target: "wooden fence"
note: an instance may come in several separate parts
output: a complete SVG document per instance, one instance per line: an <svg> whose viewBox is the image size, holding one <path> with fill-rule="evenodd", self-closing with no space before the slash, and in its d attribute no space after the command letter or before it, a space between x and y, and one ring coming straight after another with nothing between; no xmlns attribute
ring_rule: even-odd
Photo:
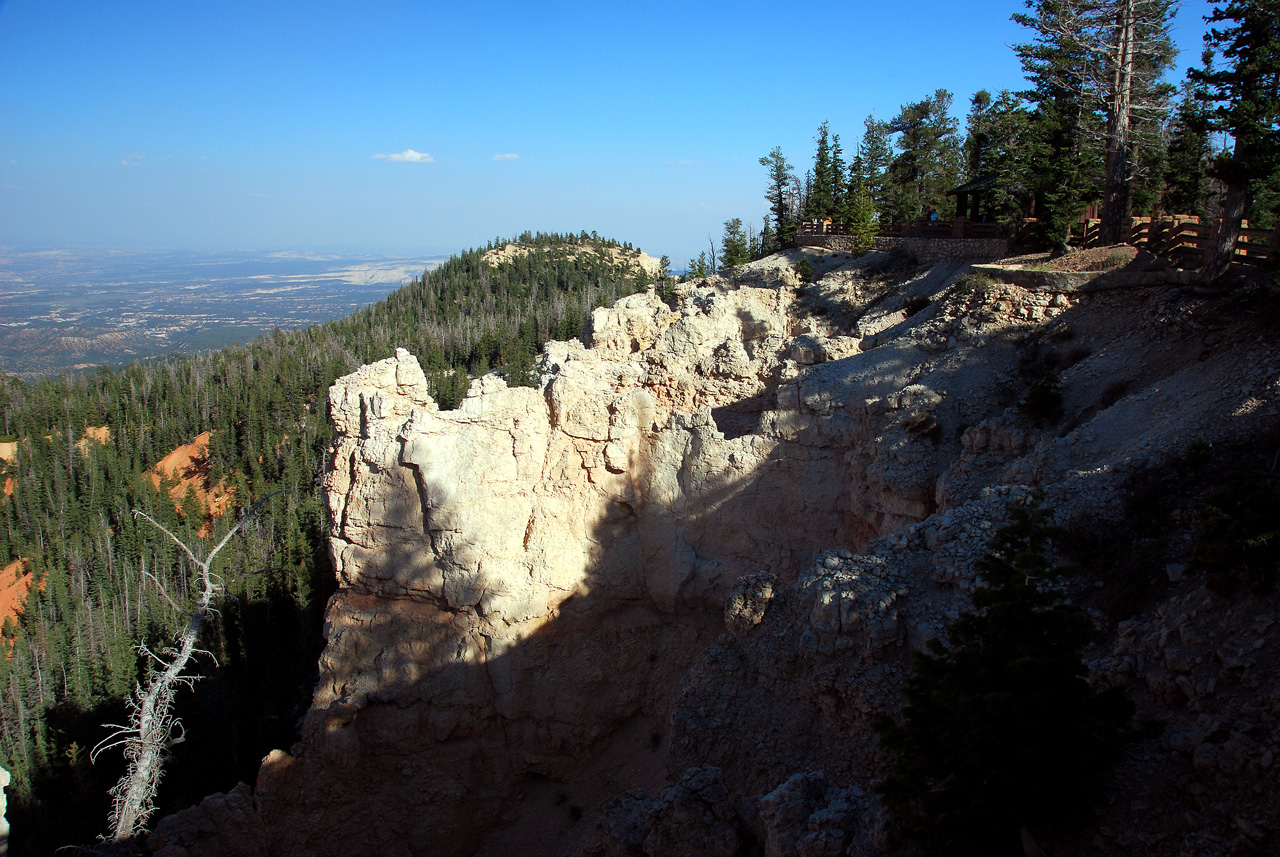
<svg viewBox="0 0 1280 857"><path fill-rule="evenodd" d="M1168 257L1187 268L1197 267L1202 263L1205 253L1215 243L1220 221L1203 222L1195 215L1166 215L1161 217L1133 217L1125 243L1144 248L1151 252ZM1035 220L1027 219L1017 231L1004 224L972 221L966 218L931 221L924 217L902 226L880 228L877 234L882 237L912 237L942 239L983 239L1009 237L1020 239ZM1280 267L1280 228L1268 230L1250 228L1245 220L1235 247L1234 264L1256 267L1271 265ZM1072 234L1072 244L1078 247L1094 247L1100 244L1099 219L1086 217L1080 220ZM821 221L807 221L800 224L798 237L824 235L847 236L851 232L844 224Z"/></svg>
<svg viewBox="0 0 1280 857"><path fill-rule="evenodd" d="M1126 242L1172 259L1186 267L1197 267L1203 260L1205 253L1215 244L1221 221L1202 222L1195 215L1167 215L1159 218L1143 217L1132 217ZM1280 264L1280 229L1267 230L1248 228L1248 221L1244 221L1236 245L1233 263L1257 268L1271 263ZM1082 248L1100 245L1099 220L1094 218L1083 218L1073 233L1073 243Z"/></svg>
<svg viewBox="0 0 1280 857"><path fill-rule="evenodd" d="M1009 229L1001 224L972 221L966 218L931 221L925 218L920 218L908 224L895 227L881 227L876 234L880 237L912 237L946 239L987 239L1008 237ZM820 221L805 221L799 225L798 237L820 235L847 235L852 233L844 224Z"/></svg>

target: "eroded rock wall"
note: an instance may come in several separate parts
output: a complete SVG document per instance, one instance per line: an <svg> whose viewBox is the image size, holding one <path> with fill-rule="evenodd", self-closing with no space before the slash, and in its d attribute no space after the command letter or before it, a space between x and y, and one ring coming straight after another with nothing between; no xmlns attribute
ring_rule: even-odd
<svg viewBox="0 0 1280 857"><path fill-rule="evenodd" d="M329 395L337 436L327 480L339 590L330 603L320 682L298 746L265 759L254 797L257 844L269 854L879 854L894 846L872 788L885 763L868 726L874 715L896 711L911 651L937 635L968 605L976 561L1010 507L1040 493L1064 520L1116 513L1126 479L1203 437L1245 436L1278 417L1275 347L1251 337L1214 350L1232 319L1177 287L1086 296L966 282L961 261L905 272L889 257L810 251L816 282L799 283L790 257L775 257L687 287L676 311L647 293L595 311L583 343L549 343L536 389L510 389L495 375L476 380L458 411L438 411L415 359L405 351L339 380ZM1029 365L1049 352L1061 382L1062 418L1038 422L1021 411ZM217 837L182 836L167 834L191 855L216 852ZM1107 675L1134 675L1119 657L1103 661ZM1188 685L1209 688L1206 667Z"/></svg>
<svg viewBox="0 0 1280 857"><path fill-rule="evenodd" d="M587 342L551 343L542 359L540 388L509 388L495 375L476 380L458 411L440 412L429 399L417 360L404 352L340 380L329 394L337 441L326 482L334 525L332 548L341 588L330 604L321 679L297 757L278 753L263 766L258 797L280 852L325 853L303 830L318 810L339 830L357 830L391 804L413 809L360 834L369 852L404 847L411 853L466 853L475 848L529 775L569 781L610 743L632 741L622 755L661 752L681 675L719 631L724 599L741 575L769 568L790 579L814 552L833 545L854 548L892 520L928 512L930 494L886 471L874 492L851 490L877 445L864 401L846 409L845 378L799 395L796 378L815 355L796 346L796 294L792 288L715 283L693 288L677 313L650 292L594 313ZM736 425L728 435L717 426L717 413ZM338 837L333 847L352 854L350 838Z"/></svg>

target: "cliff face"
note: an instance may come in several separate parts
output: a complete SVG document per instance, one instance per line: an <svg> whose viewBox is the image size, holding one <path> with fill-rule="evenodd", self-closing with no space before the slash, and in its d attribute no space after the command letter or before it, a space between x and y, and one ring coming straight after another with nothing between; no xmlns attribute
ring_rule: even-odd
<svg viewBox="0 0 1280 857"><path fill-rule="evenodd" d="M337 381L329 396L337 437L327 481L339 591L330 602L321 677L300 745L265 759L256 789L167 820L152 838L161 853L381 854L875 854L892 847L870 789L885 765L868 727L872 715L896 711L911 649L938 635L967 603L975 561L1009 507L1038 489L1062 520L1122 521L1132 477L1199 440L1253 436L1277 422L1278 351L1222 304L1173 286L1083 296L972 282L959 263L901 270L886 253L862 258L811 251L817 282L801 285L780 256L688 288L675 312L649 293L594 312L587 343L549 343L538 389L510 389L495 375L476 380L458 411L438 411L415 359L405 351ZM1184 677L1194 692L1169 700L1178 677L1125 666L1118 636L1093 654L1099 680L1134 684L1140 702L1189 724L1207 710L1193 651ZM1042 428L1017 409L1027 395L1026 366L1051 362L1061 380L1063 420ZM1175 600L1202 598L1200 584L1162 582L1133 604L1136 620L1159 624ZM216 830L234 816L242 833L233 847ZM1262 749L1277 739L1268 725L1245 736ZM1099 576L1098 590L1125 585Z"/></svg>

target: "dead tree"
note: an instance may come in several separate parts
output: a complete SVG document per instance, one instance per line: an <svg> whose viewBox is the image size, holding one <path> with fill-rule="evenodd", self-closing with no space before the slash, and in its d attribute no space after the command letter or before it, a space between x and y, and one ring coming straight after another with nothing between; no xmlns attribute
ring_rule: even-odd
<svg viewBox="0 0 1280 857"><path fill-rule="evenodd" d="M186 672L189 662L199 651L197 644L204 623L215 614L213 603L225 588L222 578L211 571L212 561L271 495L257 503L222 539L203 560L179 538L148 515L135 509L133 515L144 519L173 540L185 553L197 569L196 581L200 590L195 603L187 612L186 624L174 647L162 649L158 655L141 642L136 649L150 660L146 683L137 685L129 702L129 718L126 724L107 724L113 731L90 752L91 762L106 750L121 746L128 765L126 773L111 791L114 801L110 822L112 826L109 844L123 847L137 836L154 810L154 801L168 749L184 739L181 724L171 710L178 687L190 687L197 677ZM144 575L153 581L175 609L182 610L169 596L157 578L144 570Z"/></svg>

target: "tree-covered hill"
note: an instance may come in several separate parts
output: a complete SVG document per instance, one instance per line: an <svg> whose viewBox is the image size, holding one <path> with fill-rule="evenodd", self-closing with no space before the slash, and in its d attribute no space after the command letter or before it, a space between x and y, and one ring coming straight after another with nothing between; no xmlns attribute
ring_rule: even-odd
<svg viewBox="0 0 1280 857"><path fill-rule="evenodd" d="M174 810L254 775L259 760L270 748L291 746L314 681L324 603L332 587L324 506L319 484L329 438L326 391L334 379L403 346L419 357L441 407L456 407L473 375L501 367L511 383L529 383L532 358L544 340L574 337L593 307L610 303L652 281L631 247L590 235L525 234L514 240L531 249L500 262L485 253L508 243L501 240L457 255L384 299L339 321L273 335L205 355L136 363L119 372L104 368L30 383L0 376L0 440L14 442L15 452L0 472L13 491L0 494L0 567L25 557L36 576L23 614L4 623L0 676L0 762L13 773L9 814L16 853L41 854L61 845L89 842L106 828L108 790L122 766L109 752L91 766L87 757L146 665L133 644L167 645L181 619L157 583L182 604L191 571L170 541L130 513L140 508L192 544L207 520L197 497L169 500L172 481L150 479L152 468L171 450L210 430L206 479L234 491L233 514L240 514L258 498L280 490L236 540L236 551L219 569L229 583L215 637L206 641L205 678L180 700L187 740L176 746L158 799L162 810ZM88 427L108 426L103 443L82 441ZM212 523L218 536L230 526L226 519Z"/></svg>

